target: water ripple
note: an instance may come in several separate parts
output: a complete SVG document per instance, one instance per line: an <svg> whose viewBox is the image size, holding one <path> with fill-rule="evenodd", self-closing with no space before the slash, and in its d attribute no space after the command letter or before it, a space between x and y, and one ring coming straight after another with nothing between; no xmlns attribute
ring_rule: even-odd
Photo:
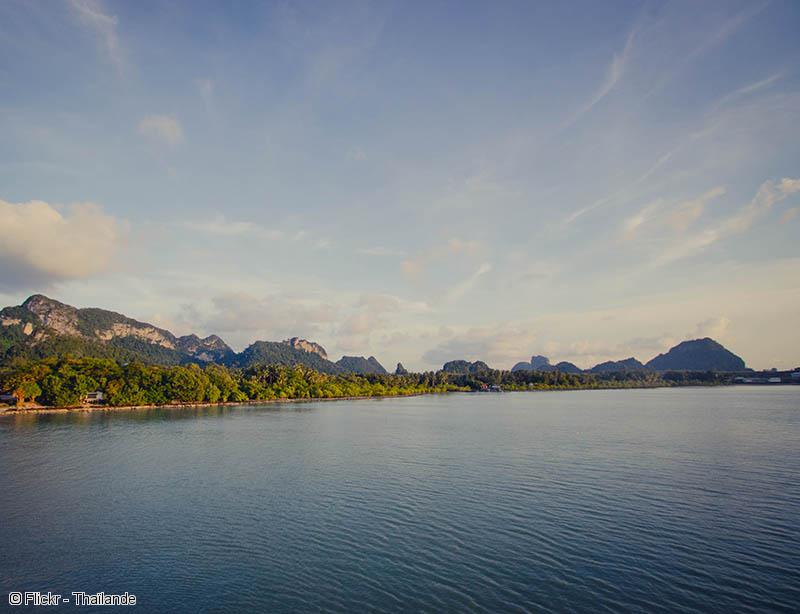
<svg viewBox="0 0 800 614"><path fill-rule="evenodd" d="M738 389L567 392L556 394L457 395L303 406L176 410L77 415L0 417L0 484L3 518L0 528L0 583L4 591L23 590L134 592L143 612L432 611L540 612L551 611L730 612L793 611L800 600L800 388L776 387L745 394Z"/></svg>

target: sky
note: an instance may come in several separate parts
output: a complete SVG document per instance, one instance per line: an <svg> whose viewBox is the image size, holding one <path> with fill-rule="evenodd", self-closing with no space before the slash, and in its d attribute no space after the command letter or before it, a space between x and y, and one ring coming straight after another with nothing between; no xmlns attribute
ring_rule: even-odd
<svg viewBox="0 0 800 614"><path fill-rule="evenodd" d="M0 12L0 305L16 305L35 292L72 304L111 309L180 333L218 334L238 351L257 339L307 338L323 344L331 357L372 354L388 368L432 369L451 359L483 360L500 369L541 354L587 367L604 360L636 357L644 362L684 339L712 336L756 368L800 366L800 3L792 0L553 2L122 2L107 0L5 0Z"/></svg>

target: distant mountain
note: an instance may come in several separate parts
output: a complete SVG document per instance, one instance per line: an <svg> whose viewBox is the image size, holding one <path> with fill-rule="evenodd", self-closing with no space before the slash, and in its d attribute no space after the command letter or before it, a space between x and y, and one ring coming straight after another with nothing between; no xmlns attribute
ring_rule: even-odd
<svg viewBox="0 0 800 614"><path fill-rule="evenodd" d="M532 367L536 370L545 369L551 366L549 358L541 355L535 355L531 357L530 363Z"/></svg>
<svg viewBox="0 0 800 614"><path fill-rule="evenodd" d="M138 359L159 364L202 363L229 360L235 353L216 335L202 339L195 335L177 337L168 331L127 317L115 312L94 308L78 309L41 295L32 295L22 305L0 309L0 359L17 357L36 358L66 354L123 359Z"/></svg>
<svg viewBox="0 0 800 614"><path fill-rule="evenodd" d="M531 356L530 362L519 362L512 367L511 371L554 371L555 367L550 364L549 358L539 355Z"/></svg>
<svg viewBox="0 0 800 614"><path fill-rule="evenodd" d="M387 374L387 372L381 364L372 356L365 358L362 356L344 356L334 364L343 371L361 374Z"/></svg>
<svg viewBox="0 0 800 614"><path fill-rule="evenodd" d="M607 361L594 366L588 371L594 373L626 372L633 371L641 371L646 369L645 365L644 365L636 359L632 357L618 361Z"/></svg>
<svg viewBox="0 0 800 614"><path fill-rule="evenodd" d="M335 363L329 360L323 347L315 342L293 337L282 342L256 341L238 355L220 337L213 335L202 338L194 334L177 337L169 331L115 312L96 308L79 309L36 293L21 305L0 309L0 363L17 358L35 359L65 355L107 358L124 361L134 360L163 365L215 363L244 368L257 364L303 365L321 372L335 374L349 372L363 374L385 374L387 370L373 357L345 356ZM600 363L588 371L595 373L653 370L704 371L741 371L746 368L743 360L709 337L682 342L644 365L634 358ZM580 369L572 363L562 362L552 366L546 356L533 356L530 362L518 362L511 371L558 371L566 373L581 373ZM491 369L484 361L455 360L443 364L442 371L454 374L472 374ZM395 373L407 373L399 362Z"/></svg>
<svg viewBox="0 0 800 614"><path fill-rule="evenodd" d="M315 353L293 347L284 342L264 341L256 341L227 363L231 366L245 368L259 364L277 364L289 366L302 365L316 370L323 373L334 374L341 373L342 369L332 362Z"/></svg>
<svg viewBox="0 0 800 614"><path fill-rule="evenodd" d="M94 308L79 309L41 295L33 295L21 305L0 310L0 362L18 357L35 359L66 355L108 358L125 361L136 360L152 364L169 365L192 363L215 363L244 368L257 364L303 365L325 373L343 373L343 369L327 359L327 355L323 347L316 343L294 337L283 342L257 341L237 355L220 337L213 335L203 338L193 334L179 337L164 329L132 319L115 312ZM384 368L365 359L371 372L379 372Z"/></svg>
<svg viewBox="0 0 800 614"><path fill-rule="evenodd" d="M194 334L178 337L176 348L181 352L197 359L203 362L212 362L221 363L230 360L234 353L231 349L221 338L216 335L211 335L202 339Z"/></svg>
<svg viewBox="0 0 800 614"><path fill-rule="evenodd" d="M527 371L550 372L558 371L564 373L582 373L582 370L572 363L564 361L560 362L555 365L550 364L549 358L539 355L531 356L530 362L519 362L512 367L511 371Z"/></svg>
<svg viewBox="0 0 800 614"><path fill-rule="evenodd" d="M555 370L564 373L578 374L584 371L578 367L574 364L566 361L562 361L555 365Z"/></svg>
<svg viewBox="0 0 800 614"><path fill-rule="evenodd" d="M485 362L481 361L470 362L463 360L456 360L447 362L443 365L442 370L447 373L458 374L470 374L490 370L490 367Z"/></svg>
<svg viewBox="0 0 800 614"><path fill-rule="evenodd" d="M283 343L293 348L305 351L310 353L314 353L327 360L328 356L326 350L320 345L314 342L309 341L295 337L294 337L283 341Z"/></svg>
<svg viewBox="0 0 800 614"><path fill-rule="evenodd" d="M670 349L667 353L658 355L647 363L647 368L660 371L670 370L685 371L741 371L746 368L744 360L714 340L706 337L706 338L685 341Z"/></svg>
<svg viewBox="0 0 800 614"><path fill-rule="evenodd" d="M409 373L407 369L401 364L403 363L398 362L395 371L395 375L406 375Z"/></svg>

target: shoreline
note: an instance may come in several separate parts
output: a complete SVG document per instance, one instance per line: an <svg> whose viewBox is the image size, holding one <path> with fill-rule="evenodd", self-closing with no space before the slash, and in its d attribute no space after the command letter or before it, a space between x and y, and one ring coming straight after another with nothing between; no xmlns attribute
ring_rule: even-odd
<svg viewBox="0 0 800 614"><path fill-rule="evenodd" d="M128 411L159 409L182 409L216 407L232 407L254 405L265 405L285 403L303 403L366 400L377 400L458 393L471 394L498 394L493 392L452 390L441 392L421 392L392 395L377 395L301 398L288 398L224 402L173 403L150 405L124 405L118 406L96 405L87 405L67 407L49 407L41 406L17 408L13 407L0 408L0 416L35 414L77 413ZM525 390L504 390L499 394L517 392L552 392L614 390L644 390L666 388L680 388L725 386L730 384L693 384L682 386L659 385L649 386L611 386L588 388L574 387L529 389Z"/></svg>
<svg viewBox="0 0 800 614"><path fill-rule="evenodd" d="M0 408L0 416L35 414L108 412L160 409L183 409L217 407L232 407L252 405L263 405L287 403L327 402L353 400L377 400L412 397L448 393L432 392L430 393L416 393L392 395L365 396L326 397L304 398L290 398L255 400L236 402L223 402L173 403L150 405L124 405L120 406L90 405L67 407L49 407L39 406L27 408Z"/></svg>

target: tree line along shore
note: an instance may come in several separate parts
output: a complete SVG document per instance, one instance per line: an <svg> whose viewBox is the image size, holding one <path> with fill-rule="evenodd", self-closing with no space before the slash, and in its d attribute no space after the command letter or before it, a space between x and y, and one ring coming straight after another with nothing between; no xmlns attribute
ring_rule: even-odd
<svg viewBox="0 0 800 614"><path fill-rule="evenodd" d="M279 400L325 399L400 396L458 391L635 388L686 385L712 385L728 383L724 374L711 372L699 373L677 372L626 372L602 374L574 374L557 372L511 371L488 369L473 373L450 373L443 371L400 374L325 374L301 365L255 365L241 369L212 364L201 367L195 364L172 366L152 365L137 361L124 363L108 359L81 357L53 357L40 360L20 360L0 367L0 402L7 409L73 408L91 406L122 407L261 402Z"/></svg>

